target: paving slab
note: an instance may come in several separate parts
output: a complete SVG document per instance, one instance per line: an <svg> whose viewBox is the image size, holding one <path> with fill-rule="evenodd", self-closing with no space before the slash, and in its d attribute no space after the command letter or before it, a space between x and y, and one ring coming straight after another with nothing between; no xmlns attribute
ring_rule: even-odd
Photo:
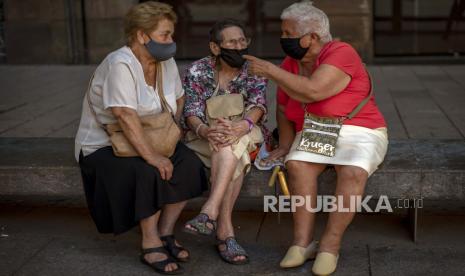
<svg viewBox="0 0 465 276"><path fill-rule="evenodd" d="M463 117L463 106L465 94L465 65L428 65L424 66L412 65L371 65L367 67L372 74L375 85L375 92L378 106L385 116L388 123L390 137L394 139L425 139L464 138L465 129ZM79 109L89 78L96 66L95 65L75 66L49 65L51 66L0 66L1 77L0 82L2 101L0 105L0 136L7 137L44 137L48 136L59 137L74 137L78 126ZM269 119L267 125L272 130L276 125L275 115L276 105L276 85L270 80L267 91L267 102L269 106ZM40 127L50 118L54 118L67 121L66 123L56 123L52 129ZM180 60L177 65L182 75L190 61L186 60ZM76 103L66 107L72 100ZM278 59L272 62L279 63ZM49 118L46 113L51 113Z"/></svg>
<svg viewBox="0 0 465 276"><path fill-rule="evenodd" d="M424 85L428 88L429 94L444 114L463 137L465 137L465 120L462 119L465 118L465 95L464 88L460 84L455 81L451 81L450 77L443 71L435 73L434 77L426 76L423 80Z"/></svg>
<svg viewBox="0 0 465 276"><path fill-rule="evenodd" d="M451 78L462 86L462 88L465 88L465 71L462 65L444 65L440 67L451 77Z"/></svg>
<svg viewBox="0 0 465 276"><path fill-rule="evenodd" d="M59 93L67 90L70 84L77 83L84 85L89 80L90 73L94 66L44 66L39 68L34 66L28 66L26 71L22 73L10 72L7 69L4 74L8 79L1 82L3 102L0 110L13 110L18 107L27 105Z"/></svg>
<svg viewBox="0 0 465 276"><path fill-rule="evenodd" d="M419 80L410 66L396 65L388 65L380 67L385 79L384 85L388 87L392 90L419 90L423 88L421 81Z"/></svg>
<svg viewBox="0 0 465 276"><path fill-rule="evenodd" d="M71 101L58 106L53 110L49 110L45 113L39 115L35 118L28 121L25 121L8 130L2 132L2 136L7 137L38 137L42 136L46 137L55 132L59 131L63 131L63 129L74 122L80 121L80 115L82 108L82 103L76 100L71 99Z"/></svg>
<svg viewBox="0 0 465 276"><path fill-rule="evenodd" d="M32 259L51 243L54 239L51 237L40 237L34 236L12 237L8 236L8 237L3 236L4 234L0 237L0 274L5 275L13 275L22 269L24 265L28 263Z"/></svg>
<svg viewBox="0 0 465 276"><path fill-rule="evenodd" d="M140 264L137 257L140 239L140 232L137 227L122 235L98 234L94 227L86 209L54 207L30 207L0 203L0 224L2 237L0 237L0 275L154 275L150 269ZM446 275L463 275L464 270L465 238L462 233L465 229L465 213L454 215L443 215L434 209L419 222L422 226L423 234L429 238L417 243L411 242L406 231L399 222L404 217L382 215L358 214L346 233L342 248L338 269L333 275ZM176 227L176 237L192 252L192 261L184 265L187 275L310 275L312 260L299 268L283 270L278 267L279 262L292 240L292 220L290 214L282 214L279 225L276 214L267 214L265 217L263 212L233 212L233 220L237 238L251 256L251 263L244 266L232 266L221 261L215 250L213 238L205 238L193 236L180 231L183 223L195 215L197 211L185 211L181 215ZM327 215L319 213L317 218L315 239L319 239L326 223Z"/></svg>
<svg viewBox="0 0 465 276"><path fill-rule="evenodd" d="M465 248L448 248L446 244L444 247L435 248L429 247L405 248L393 246L374 247L370 247L370 260L372 275L382 276L387 275L456 275L458 276L465 275L464 261L465 257Z"/></svg>
<svg viewBox="0 0 465 276"><path fill-rule="evenodd" d="M71 239L67 238L55 238L42 250L35 255L33 259L16 271L14 275L64 275L68 274L75 275L153 275L153 272L141 265L136 257L138 253L137 248L134 243L123 239L109 241L105 239L104 240L75 238Z"/></svg>
<svg viewBox="0 0 465 276"><path fill-rule="evenodd" d="M390 91L394 98L395 103L398 109L404 125L410 138L417 139L427 138L438 139L461 139L463 138L461 134L437 105L426 90L422 89L418 90L408 90L400 89Z"/></svg>
<svg viewBox="0 0 465 276"><path fill-rule="evenodd" d="M370 67L369 69L372 79L374 87L374 94L376 102L385 119L388 126L388 134L390 139L407 139L408 135L402 121L399 113L392 96L389 92L389 88L387 82L383 73L382 68L378 67Z"/></svg>

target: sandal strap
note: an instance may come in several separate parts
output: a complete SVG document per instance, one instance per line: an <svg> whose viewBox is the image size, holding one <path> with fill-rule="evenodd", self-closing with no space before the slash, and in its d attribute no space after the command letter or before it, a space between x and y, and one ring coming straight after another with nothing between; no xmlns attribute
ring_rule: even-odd
<svg viewBox="0 0 465 276"><path fill-rule="evenodd" d="M240 256L244 256L247 258L249 257L247 253L243 247L239 244L235 238L236 237L228 237L224 240L219 240L218 238L218 246L223 244L226 246L225 250L220 251L221 254L226 258L232 261L235 257Z"/></svg>
<svg viewBox="0 0 465 276"><path fill-rule="evenodd" d="M171 254L172 255L177 257L182 251L184 251L188 252L189 251L182 246L178 246L176 243L176 240L174 235L167 235L165 236L161 236L160 239L165 242L166 242L166 248Z"/></svg>
<svg viewBox="0 0 465 276"><path fill-rule="evenodd" d="M210 219L208 215L204 213L200 213L194 218L186 223L187 224L196 229L199 233L206 234L210 234L217 230L217 222L214 220ZM212 226L211 228L206 224L210 223Z"/></svg>
<svg viewBox="0 0 465 276"><path fill-rule="evenodd" d="M169 254L166 249L162 246L158 247L150 248L142 248L141 251L142 255L144 255L152 253L159 253L167 255L169 258Z"/></svg>
<svg viewBox="0 0 465 276"><path fill-rule="evenodd" d="M206 223L211 223L213 225L213 229L212 229L213 231L216 230L217 226L217 221L210 218L207 214L203 213L201 213L197 216L201 216L205 222Z"/></svg>
<svg viewBox="0 0 465 276"><path fill-rule="evenodd" d="M169 264L176 264L178 268L176 270L180 268L179 264L173 259L171 257L167 257L169 258L162 261L158 261L150 263L150 266L154 267L160 271L165 271L166 266Z"/></svg>
<svg viewBox="0 0 465 276"><path fill-rule="evenodd" d="M172 235L160 236L160 240L165 241L167 242L175 239L174 234L170 234Z"/></svg>
<svg viewBox="0 0 465 276"><path fill-rule="evenodd" d="M144 259L145 263L159 271L165 271L165 267L169 264L173 264L172 263L176 264L178 268L174 271L181 269L181 268L177 262L167 251L164 247L158 247L154 248L148 248L144 249L144 247L141 251L142 253L140 258ZM144 258L145 255L152 253L158 253L166 255L167 258L165 260L157 261L150 263Z"/></svg>
<svg viewBox="0 0 465 276"><path fill-rule="evenodd" d="M173 243L175 242L175 238L174 234L172 234L170 235L160 236L160 240L161 240L167 243Z"/></svg>

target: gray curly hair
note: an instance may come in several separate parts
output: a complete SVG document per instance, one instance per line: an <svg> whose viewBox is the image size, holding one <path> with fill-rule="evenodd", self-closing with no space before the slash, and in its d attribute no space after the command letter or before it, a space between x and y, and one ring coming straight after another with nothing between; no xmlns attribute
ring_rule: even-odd
<svg viewBox="0 0 465 276"><path fill-rule="evenodd" d="M331 42L332 38L330 31L330 25L329 20L326 14L321 10L315 7L311 1L305 0L300 2L295 3L284 9L280 16L281 20L293 20L297 22L299 28L298 32L302 35L312 32L317 34L320 38L323 43Z"/></svg>

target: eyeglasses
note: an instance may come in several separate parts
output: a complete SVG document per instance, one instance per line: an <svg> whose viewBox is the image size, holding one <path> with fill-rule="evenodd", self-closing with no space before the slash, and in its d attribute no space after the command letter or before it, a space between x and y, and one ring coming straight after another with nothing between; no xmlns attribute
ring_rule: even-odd
<svg viewBox="0 0 465 276"><path fill-rule="evenodd" d="M251 38L247 38L244 37L237 39L223 40L222 43L225 46L229 48L235 47L237 45L242 46L246 46L250 45L251 42Z"/></svg>

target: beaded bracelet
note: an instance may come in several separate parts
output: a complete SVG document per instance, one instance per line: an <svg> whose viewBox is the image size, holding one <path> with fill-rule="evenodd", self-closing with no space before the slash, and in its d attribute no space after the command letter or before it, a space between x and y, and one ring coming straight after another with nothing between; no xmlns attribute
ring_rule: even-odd
<svg viewBox="0 0 465 276"><path fill-rule="evenodd" d="M248 118L244 118L244 120L248 122L249 128L248 127L248 132L252 132L251 131L254 126L254 122L250 119Z"/></svg>

